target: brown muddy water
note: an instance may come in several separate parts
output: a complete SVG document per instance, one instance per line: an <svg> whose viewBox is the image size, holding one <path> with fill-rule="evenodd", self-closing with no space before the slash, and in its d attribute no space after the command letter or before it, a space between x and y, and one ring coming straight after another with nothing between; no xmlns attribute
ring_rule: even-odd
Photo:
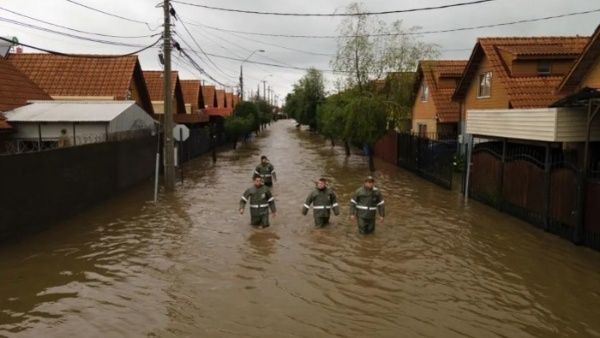
<svg viewBox="0 0 600 338"><path fill-rule="evenodd" d="M151 182L42 232L0 247L0 336L83 337L429 337L600 337L600 253L572 244L476 202L464 203L458 193L444 190L403 170L377 161L378 184L385 196L388 216L372 236L362 237L347 217L350 194L359 186L368 169L367 160L361 156L344 157L342 147L332 149L327 141L305 131L297 131L291 121L279 121L251 142L221 153L215 165L207 155L186 165L187 181L174 195L161 197L159 205L153 205ZM256 231L249 226L248 215L240 216L236 210L240 194L251 184L251 174L261 154L269 155L280 177L274 189L279 211L270 228ZM313 229L311 216L303 217L299 211L314 179L322 174L331 178L345 210L328 229Z"/></svg>

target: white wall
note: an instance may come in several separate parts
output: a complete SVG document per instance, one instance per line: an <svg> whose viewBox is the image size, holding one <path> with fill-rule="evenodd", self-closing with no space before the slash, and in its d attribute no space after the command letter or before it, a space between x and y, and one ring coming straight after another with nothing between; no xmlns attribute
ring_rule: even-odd
<svg viewBox="0 0 600 338"><path fill-rule="evenodd" d="M109 123L109 132L112 133L144 129L154 129L154 121L150 115L137 105L132 105Z"/></svg>

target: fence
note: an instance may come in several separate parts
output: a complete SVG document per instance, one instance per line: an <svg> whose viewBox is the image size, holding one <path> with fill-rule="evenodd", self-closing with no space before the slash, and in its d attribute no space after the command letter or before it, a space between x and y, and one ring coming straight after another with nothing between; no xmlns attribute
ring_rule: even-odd
<svg viewBox="0 0 600 338"><path fill-rule="evenodd" d="M578 223L584 222L583 241L592 247L600 248L600 212L596 209L600 202L600 181L592 177L584 178L579 168L576 153L563 150L560 146L553 147L549 144L544 145L534 144L518 144L502 141L491 141L477 144L474 148L472 155L469 191L471 197L488 204L565 238L576 240L579 235L576 231ZM586 199L585 206L580 197L580 189L585 189Z"/></svg>
<svg viewBox="0 0 600 338"><path fill-rule="evenodd" d="M39 228L74 214L96 203L145 180L153 175L154 169L157 138L149 136L135 138L34 152L9 155L0 155L0 177L2 177L2 194L0 194L0 238L4 238L12 234Z"/></svg>
<svg viewBox="0 0 600 338"><path fill-rule="evenodd" d="M452 189L452 184L454 169L454 159L457 152L457 142L455 137L451 136L441 137L438 135L434 138L420 136L415 134L407 133L399 133L397 142L398 156L398 165L404 168L414 172L430 181L448 189Z"/></svg>

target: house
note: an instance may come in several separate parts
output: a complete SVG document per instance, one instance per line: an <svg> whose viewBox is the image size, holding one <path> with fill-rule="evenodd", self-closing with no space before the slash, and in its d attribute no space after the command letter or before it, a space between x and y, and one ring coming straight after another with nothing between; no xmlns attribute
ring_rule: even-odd
<svg viewBox="0 0 600 338"><path fill-rule="evenodd" d="M412 132L417 133L424 137L431 135L456 135L458 131L458 124L460 116L460 107L458 103L452 100L452 96L461 78L466 65L468 61L456 60L426 60L419 63L414 84L415 100L412 109Z"/></svg>
<svg viewBox="0 0 600 338"><path fill-rule="evenodd" d="M453 95L453 100L459 103L461 114L461 125L470 110L483 110L496 109L500 110L519 109L546 108L561 97L557 90L558 86L574 64L588 42L590 38L578 36L574 37L516 37L480 38L475 46L457 87Z"/></svg>
<svg viewBox="0 0 600 338"><path fill-rule="evenodd" d="M207 115L202 112L201 108L204 107L204 102L202 94L202 90L200 80L180 80L186 111L186 115L178 114L175 115L175 122L179 123L190 124L206 123L209 120Z"/></svg>
<svg viewBox="0 0 600 338"><path fill-rule="evenodd" d="M154 111L155 115L162 116L164 113L164 90L163 71L143 71L143 76L145 80ZM178 114L186 114L186 109L181 85L177 71L172 71L171 74L172 110L174 116Z"/></svg>
<svg viewBox="0 0 600 338"><path fill-rule="evenodd" d="M26 105L29 100L51 100L50 96L24 74L4 58L0 56L0 133L13 131L12 126L6 120L2 113Z"/></svg>
<svg viewBox="0 0 600 338"><path fill-rule="evenodd" d="M216 92L216 100L217 104L216 107L219 108L227 108L226 103L226 99L225 90L219 89L217 89Z"/></svg>
<svg viewBox="0 0 600 338"><path fill-rule="evenodd" d="M213 108L217 107L216 88L215 86L207 86L205 85L201 87L202 89L203 98L204 104L204 108Z"/></svg>
<svg viewBox="0 0 600 338"><path fill-rule="evenodd" d="M28 77L38 86L55 100L111 100L122 101L133 100L149 114L154 112L139 61L137 56L104 56L86 55L68 56L40 53L21 53L8 55L7 60Z"/></svg>
<svg viewBox="0 0 600 338"><path fill-rule="evenodd" d="M91 101L54 100L50 101L32 101L27 105L3 113L7 120L17 130L10 136L15 140L34 143L56 143L61 135L65 135L70 140L70 144L75 145L102 142L113 139L117 139L129 133L140 132L146 133L154 129L154 121L150 115L133 101L95 100Z"/></svg>
<svg viewBox="0 0 600 338"><path fill-rule="evenodd" d="M233 93L229 92L226 92L225 95L226 107L232 109L234 108L233 99Z"/></svg>

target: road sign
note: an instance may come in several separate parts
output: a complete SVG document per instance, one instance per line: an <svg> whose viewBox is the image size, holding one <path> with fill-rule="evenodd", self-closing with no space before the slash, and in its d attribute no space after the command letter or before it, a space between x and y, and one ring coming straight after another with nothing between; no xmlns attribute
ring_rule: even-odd
<svg viewBox="0 0 600 338"><path fill-rule="evenodd" d="M184 125L178 124L173 129L173 136L175 140L181 142L185 141L189 138L190 134L189 128L188 127Z"/></svg>

